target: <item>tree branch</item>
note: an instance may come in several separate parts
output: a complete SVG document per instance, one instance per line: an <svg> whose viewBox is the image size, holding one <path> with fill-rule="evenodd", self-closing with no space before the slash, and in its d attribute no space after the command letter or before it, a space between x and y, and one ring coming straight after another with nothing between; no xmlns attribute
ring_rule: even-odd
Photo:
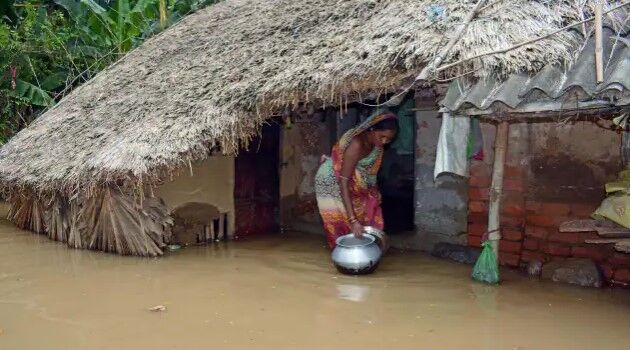
<svg viewBox="0 0 630 350"><path fill-rule="evenodd" d="M436 73L436 67L438 67L454 46L460 39L463 33L470 23L474 18L485 3L485 0L479 0L473 9L468 15L466 19L453 35L447 44L444 48L433 60L430 64L425 67L415 79L415 81L427 80L430 74Z"/></svg>
<svg viewBox="0 0 630 350"><path fill-rule="evenodd" d="M539 37L529 40L520 43L510 47L503 49L483 53L448 64L441 66L435 70L436 72L440 72L461 64L466 62L486 56L495 54L504 53L538 41L542 40L566 30L583 24L594 20L596 17L590 17L590 18L571 24L549 33ZM602 15L612 12L616 10L625 6L630 5L630 1L625 1L625 2L614 7L606 11L602 12Z"/></svg>

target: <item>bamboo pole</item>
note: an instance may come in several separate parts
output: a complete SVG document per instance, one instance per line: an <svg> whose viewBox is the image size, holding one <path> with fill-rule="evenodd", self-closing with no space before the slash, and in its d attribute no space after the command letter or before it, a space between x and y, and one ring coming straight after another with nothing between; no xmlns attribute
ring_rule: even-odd
<svg viewBox="0 0 630 350"><path fill-rule="evenodd" d="M531 44L549 37L569 29L594 20L596 17L591 17L584 20L573 23L546 34L520 43L507 48L490 51L478 54L452 63L446 64L435 69L438 73L471 60L478 59L485 56L503 53L520 48L520 47ZM630 5L630 1L625 1L601 13L603 14L601 15L610 13L626 6Z"/></svg>
<svg viewBox="0 0 630 350"><path fill-rule="evenodd" d="M423 69L416 78L414 82L425 80L427 80L431 74L435 74L437 68L447 56L451 50L463 35L465 30L482 8L486 1L484 0L479 0L462 24L451 37L449 41L446 45L433 60L432 62L423 68Z"/></svg>
<svg viewBox="0 0 630 350"><path fill-rule="evenodd" d="M166 0L160 0L159 3L159 20L162 31L166 28L167 15L167 11Z"/></svg>
<svg viewBox="0 0 630 350"><path fill-rule="evenodd" d="M603 32L602 23L602 2L597 2L595 9L595 23L594 21L595 29L595 57L596 73L596 77L597 83L601 83L604 79L603 64L603 59L602 30Z"/></svg>
<svg viewBox="0 0 630 350"><path fill-rule="evenodd" d="M492 181L490 191L490 198L488 220L488 239L491 244L496 257L498 260L499 242L501 237L500 228L500 207L503 188L503 177L509 130L509 123L506 121L501 121L497 127L495 142L495 148L493 168Z"/></svg>

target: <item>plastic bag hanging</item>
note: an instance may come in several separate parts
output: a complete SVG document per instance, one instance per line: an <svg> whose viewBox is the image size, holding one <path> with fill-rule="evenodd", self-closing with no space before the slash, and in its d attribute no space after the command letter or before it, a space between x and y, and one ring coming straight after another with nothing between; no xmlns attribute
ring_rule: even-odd
<svg viewBox="0 0 630 350"><path fill-rule="evenodd" d="M498 284L500 279L497 259L495 255L490 241L486 240L482 244L483 249L473 269L471 276L473 280L490 284Z"/></svg>

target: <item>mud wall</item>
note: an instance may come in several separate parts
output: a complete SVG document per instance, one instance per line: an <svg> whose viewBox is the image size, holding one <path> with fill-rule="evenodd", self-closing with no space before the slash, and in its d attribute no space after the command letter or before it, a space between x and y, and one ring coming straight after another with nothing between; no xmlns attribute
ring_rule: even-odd
<svg viewBox="0 0 630 350"><path fill-rule="evenodd" d="M558 228L561 223L573 219L588 218L605 196L604 184L615 178L622 165L620 152L621 136L604 125L583 121L568 124L548 123L523 123L511 125L505 173L501 218L502 237L499 260L505 265L518 266L533 260L548 261L554 258L567 257L581 257L595 260L610 279L621 258L608 247L585 244L584 239L594 238L594 234L559 233ZM491 179L495 125L483 124L484 152L486 156L484 161L472 161L469 185L468 245L480 246L481 236L487 231L488 191Z"/></svg>
<svg viewBox="0 0 630 350"><path fill-rule="evenodd" d="M466 240L467 188L465 179L459 176L446 174L441 176L437 181L433 179L437 145L441 123L440 114L435 110L421 110L416 112L415 168L415 216L416 234L397 244L404 248L431 251L436 243L442 242L459 243L464 244Z"/></svg>
<svg viewBox="0 0 630 350"><path fill-rule="evenodd" d="M285 126L282 132L281 143L280 207L281 215L281 223L284 229L298 230L303 232L322 233L321 222L317 208L314 186L314 181L321 155L330 153L331 141L334 130L334 114L329 115L322 112L318 112L311 115L305 115L298 117L290 127Z"/></svg>
<svg viewBox="0 0 630 350"><path fill-rule="evenodd" d="M218 208L220 212L228 214L228 222L229 232L234 232L234 157L218 155L209 157L208 159L192 165L192 173L187 169L182 170L180 174L171 181L159 186L155 191L156 196L161 197L165 202L171 211L176 208L186 203L195 202L208 203Z"/></svg>

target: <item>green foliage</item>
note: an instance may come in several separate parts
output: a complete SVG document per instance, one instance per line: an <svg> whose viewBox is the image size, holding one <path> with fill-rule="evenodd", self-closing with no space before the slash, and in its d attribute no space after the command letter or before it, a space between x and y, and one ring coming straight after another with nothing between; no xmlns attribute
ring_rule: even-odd
<svg viewBox="0 0 630 350"><path fill-rule="evenodd" d="M74 71L81 69L84 63L80 63L76 67L71 64L77 58L66 51L65 44L78 36L69 22L59 11L48 12L44 6L26 6L19 11L19 22L15 24L11 21L0 22L0 107L0 142L4 142L14 132L31 122L38 111L45 107L51 106L54 102L54 92L66 83L63 78Z"/></svg>
<svg viewBox="0 0 630 350"><path fill-rule="evenodd" d="M47 108L53 105L76 86L85 81L154 34L187 14L215 1L211 0L2 0L0 4L0 145L21 128L26 126ZM160 23L160 1L166 13Z"/></svg>

